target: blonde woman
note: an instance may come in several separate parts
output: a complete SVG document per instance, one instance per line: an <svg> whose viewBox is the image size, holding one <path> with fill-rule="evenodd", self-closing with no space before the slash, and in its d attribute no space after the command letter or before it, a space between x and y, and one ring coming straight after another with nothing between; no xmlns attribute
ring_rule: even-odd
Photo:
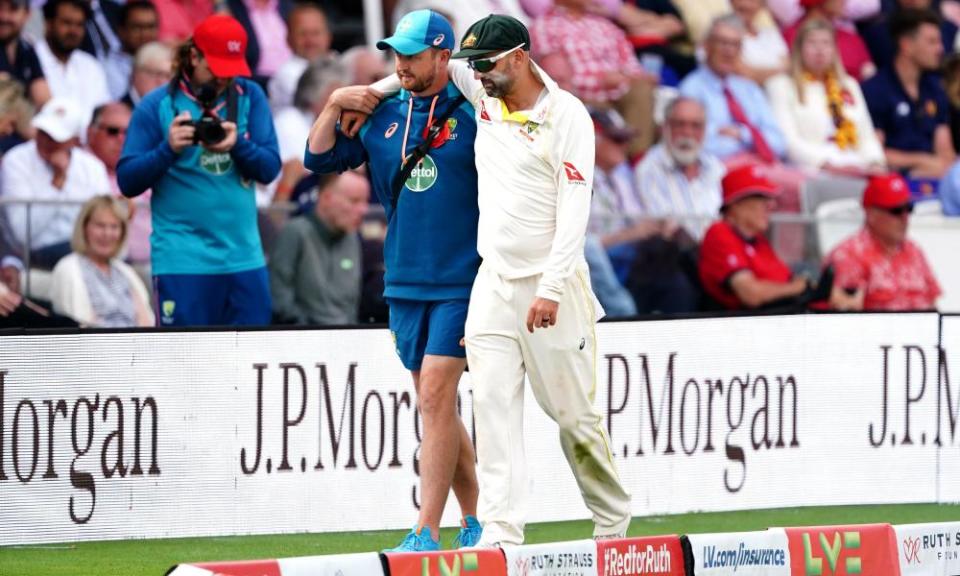
<svg viewBox="0 0 960 576"><path fill-rule="evenodd" d="M825 170L851 174L880 171L884 167L885 159L883 148L877 137L859 84L845 73L839 59L832 25L823 19L811 19L802 24L792 47L789 74L776 77L767 82L767 89L774 113L786 139L788 159L793 163L810 170Z"/></svg>
<svg viewBox="0 0 960 576"><path fill-rule="evenodd" d="M113 327L154 326L154 316L150 308L146 287L132 268L118 258L127 236L127 220L124 208L117 198L105 195L92 198L85 203L75 224L71 242L72 253L60 260L54 268L51 289L51 301L56 312L71 317L83 325L101 327Z"/></svg>

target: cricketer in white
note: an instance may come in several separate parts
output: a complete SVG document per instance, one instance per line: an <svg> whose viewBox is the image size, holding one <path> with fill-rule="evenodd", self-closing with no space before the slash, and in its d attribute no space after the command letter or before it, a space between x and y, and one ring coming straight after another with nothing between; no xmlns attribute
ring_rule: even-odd
<svg viewBox="0 0 960 576"><path fill-rule="evenodd" d="M475 144L480 215L477 247L483 261L472 291L466 326L467 359L473 384L480 495L478 515L484 527L480 545L522 544L528 498L523 437L523 401L525 373L540 407L559 425L562 450L574 474L587 507L593 512L595 538L624 535L631 517L630 497L621 484L599 413L594 406L597 349L595 323L604 314L591 288L583 248L590 207L594 162L594 128L586 108L575 96L559 88L529 57L527 50L518 50L504 58L489 74L475 73L460 61L450 64L452 80L474 106L479 127ZM494 73L513 77L512 88L501 98L489 97L481 79Z"/></svg>

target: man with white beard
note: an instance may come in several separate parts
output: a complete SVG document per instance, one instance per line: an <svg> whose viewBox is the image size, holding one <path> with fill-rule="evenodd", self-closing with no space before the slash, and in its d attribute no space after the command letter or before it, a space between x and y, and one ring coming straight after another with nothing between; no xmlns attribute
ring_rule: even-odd
<svg viewBox="0 0 960 576"><path fill-rule="evenodd" d="M619 114L611 110L596 110L591 113L596 133L595 166L588 239L586 253L597 295L606 309L612 297L615 303L624 299L603 288L613 282L599 282L597 264L605 253L613 272L627 289L634 302L633 309L616 307L622 316L631 313L681 313L696 310L699 295L681 266L683 252L696 244L680 225L676 216L667 211L655 212L649 209L644 197L645 187L662 184L637 178L627 160L627 144L635 134ZM664 153L669 171L678 163L668 153ZM594 250L590 245L590 238L596 238L603 250ZM684 140L683 148L688 149L690 143ZM715 217L716 207L710 218Z"/></svg>
<svg viewBox="0 0 960 576"><path fill-rule="evenodd" d="M699 101L688 97L680 96L669 104L665 111L662 141L650 150L635 170L642 202L648 216L656 218L669 218L678 221L693 239L701 240L704 232L718 213L721 205L721 181L726 171L724 166L719 159L703 150L706 121L706 111Z"/></svg>

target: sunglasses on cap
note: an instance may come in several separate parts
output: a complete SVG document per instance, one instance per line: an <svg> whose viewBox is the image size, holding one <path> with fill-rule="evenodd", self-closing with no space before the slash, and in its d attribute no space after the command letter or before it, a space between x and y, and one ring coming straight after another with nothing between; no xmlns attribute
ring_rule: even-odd
<svg viewBox="0 0 960 576"><path fill-rule="evenodd" d="M496 62L524 46L524 43L499 54L491 57L479 59L474 59L468 60L467 64L469 68L480 73L486 73L491 71L496 67Z"/></svg>
<svg viewBox="0 0 960 576"><path fill-rule="evenodd" d="M893 216L901 216L905 214L912 214L914 207L912 203L908 203L900 206L889 208L882 208L882 210Z"/></svg>

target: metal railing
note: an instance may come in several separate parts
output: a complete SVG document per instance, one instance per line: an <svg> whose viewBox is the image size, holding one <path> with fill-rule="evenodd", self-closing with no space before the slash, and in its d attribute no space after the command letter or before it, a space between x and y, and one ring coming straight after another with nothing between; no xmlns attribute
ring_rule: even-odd
<svg viewBox="0 0 960 576"><path fill-rule="evenodd" d="M843 213L819 216L801 213L774 213L771 217L771 228L768 235L777 253L795 270L815 271L819 268L821 259L837 241L859 229L863 220L862 212L853 210ZM908 235L924 249L951 302L951 309L960 310L960 261L953 256L954 246L960 246L960 218L946 218L936 212L924 213L923 209L917 209L911 220ZM54 207L80 209L81 201L17 200L0 197L0 258L5 248L22 259L25 269L31 270L31 240L35 232L32 217L36 209ZM259 208L259 223L265 253L269 254L273 238L298 209L297 205L290 203L269 205ZM700 232L706 229L714 219L694 216L673 218L679 225L692 231L699 242ZM14 237L7 218L11 215L16 218L25 218L23 239ZM383 208L378 205L372 205L367 217L370 222L384 221ZM149 203L137 203L138 218L149 216ZM31 275L27 273L25 281L25 292L29 294ZM24 206L26 211L10 210ZM69 234L64 240L69 241Z"/></svg>

